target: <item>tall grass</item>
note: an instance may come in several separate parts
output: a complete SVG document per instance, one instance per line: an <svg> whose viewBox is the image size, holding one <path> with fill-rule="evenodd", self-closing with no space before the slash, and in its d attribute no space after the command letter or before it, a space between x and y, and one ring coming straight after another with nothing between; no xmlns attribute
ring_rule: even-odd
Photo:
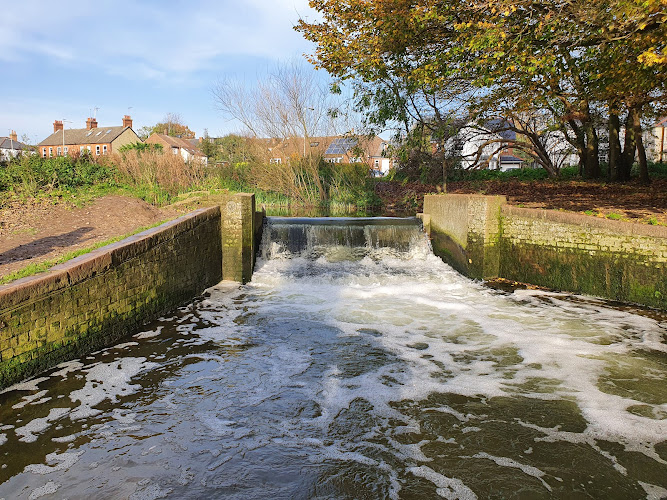
<svg viewBox="0 0 667 500"><path fill-rule="evenodd" d="M80 198L82 192L105 193L110 189L123 191L156 205L171 203L177 195L193 191L228 190L234 192L254 192L259 204L278 206L328 207L329 205L348 206L364 209L377 205L379 200L374 193L374 184L366 164L328 164L320 158L292 158L282 165L252 160L232 165L205 165L197 161L186 162L181 156L155 151L130 149L119 153L95 157L87 153L65 157L43 158L36 155L26 155L0 167L0 200L9 193L22 197L32 197L46 194L62 197L63 190L75 191Z"/></svg>

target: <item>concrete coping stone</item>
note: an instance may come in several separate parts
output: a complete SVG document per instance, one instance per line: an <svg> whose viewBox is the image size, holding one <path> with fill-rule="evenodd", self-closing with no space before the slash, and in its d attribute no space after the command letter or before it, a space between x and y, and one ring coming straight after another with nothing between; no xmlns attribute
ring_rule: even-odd
<svg viewBox="0 0 667 500"><path fill-rule="evenodd" d="M191 229L199 224L220 216L220 207L216 206L197 210L160 225L141 232L115 243L110 244L53 267L44 272L14 281L0 287L0 310L13 308L24 302L54 291L83 281L93 276L104 272L146 251L163 242L171 239L176 235Z"/></svg>
<svg viewBox="0 0 667 500"><path fill-rule="evenodd" d="M565 212L550 210L525 208L508 205L501 206L501 215L540 219L555 222L575 225L586 228L595 228L604 230L614 234L633 236L643 236L661 238L667 238L667 227L621 221L615 221L569 212Z"/></svg>

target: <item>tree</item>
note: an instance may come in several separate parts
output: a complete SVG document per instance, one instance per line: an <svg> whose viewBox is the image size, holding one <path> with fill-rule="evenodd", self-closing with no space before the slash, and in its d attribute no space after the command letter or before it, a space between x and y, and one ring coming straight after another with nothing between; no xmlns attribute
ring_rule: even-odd
<svg viewBox="0 0 667 500"><path fill-rule="evenodd" d="M327 82L307 65L295 60L278 66L264 79L251 87L229 80L220 80L211 91L218 109L226 118L238 120L246 129L247 134L256 139L261 138L273 139L275 143L265 143L264 149L289 146L292 150L287 152L288 162L277 169L270 167L274 176L279 176L281 184L289 186L309 186L298 191L305 193L312 186L321 202L327 199L327 191L320 175L319 162L312 158L310 144L312 138L334 133L338 119L331 111L336 107L335 98L329 91Z"/></svg>
<svg viewBox="0 0 667 500"><path fill-rule="evenodd" d="M190 139L195 138L196 135L194 131L190 130L188 126L183 123L182 117L178 114L170 112L166 114L162 121L152 126L145 126L139 129L138 136L144 139L154 133L168 135L174 137L180 137L186 139Z"/></svg>
<svg viewBox="0 0 667 500"><path fill-rule="evenodd" d="M316 54L310 59L339 79L355 81L358 101L372 121L394 115L402 120L410 114L406 110L414 106L427 110L422 104L443 94L464 103L469 116L497 111L497 103L511 102L514 116L549 113L548 130L557 130L578 152L582 173L587 177L598 177L598 129L607 120L606 104L613 99L615 108L626 114L626 127L634 138L641 127L641 113L648 103L665 102L665 64L662 58L667 38L665 0L488 0L472 3L460 0L313 0L309 3L322 14L322 21L311 23L301 20L296 28L316 44ZM540 142L535 135L517 130L535 149L535 156L540 157ZM430 99L412 100L422 92Z"/></svg>

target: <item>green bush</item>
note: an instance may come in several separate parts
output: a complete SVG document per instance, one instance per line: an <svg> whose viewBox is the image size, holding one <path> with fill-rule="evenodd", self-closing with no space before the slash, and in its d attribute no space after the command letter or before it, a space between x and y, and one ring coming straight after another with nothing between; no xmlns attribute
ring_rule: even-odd
<svg viewBox="0 0 667 500"><path fill-rule="evenodd" d="M448 182L461 181L475 181L498 180L506 180L515 179L525 181L543 180L548 178L547 171L541 168L537 169L529 168L514 169L506 171L492 170L488 169L476 170L464 170L459 168L448 171Z"/></svg>
<svg viewBox="0 0 667 500"><path fill-rule="evenodd" d="M12 161L0 171L0 191L13 190L22 192L26 194L34 194L41 189L50 188L71 188L83 186L91 186L103 182L115 181L116 173L113 168L99 164L92 159L88 154L80 155L61 157L42 158L37 155L25 155Z"/></svg>

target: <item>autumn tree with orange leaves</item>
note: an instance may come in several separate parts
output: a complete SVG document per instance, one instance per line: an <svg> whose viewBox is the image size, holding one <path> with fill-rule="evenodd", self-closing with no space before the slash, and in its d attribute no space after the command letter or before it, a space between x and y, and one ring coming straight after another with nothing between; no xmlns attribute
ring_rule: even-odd
<svg viewBox="0 0 667 500"><path fill-rule="evenodd" d="M643 182L649 182L644 147L641 138L642 118L652 112L661 112L666 104L667 66L667 0L489 0L479 1L447 0L311 0L310 5L323 16L318 22L300 21L296 29L317 45L311 61L339 79L354 82L358 107L364 110L370 123L380 125L397 119L410 129L417 123L431 123L435 132L455 114L469 118L497 115L514 122L513 118L548 113L542 128L561 132L579 154L582 175L590 178L600 176L598 131L608 126L611 179L626 180L637 150ZM539 134L534 131L522 131L530 148L539 149ZM619 129L626 129L624 144L619 143Z"/></svg>

